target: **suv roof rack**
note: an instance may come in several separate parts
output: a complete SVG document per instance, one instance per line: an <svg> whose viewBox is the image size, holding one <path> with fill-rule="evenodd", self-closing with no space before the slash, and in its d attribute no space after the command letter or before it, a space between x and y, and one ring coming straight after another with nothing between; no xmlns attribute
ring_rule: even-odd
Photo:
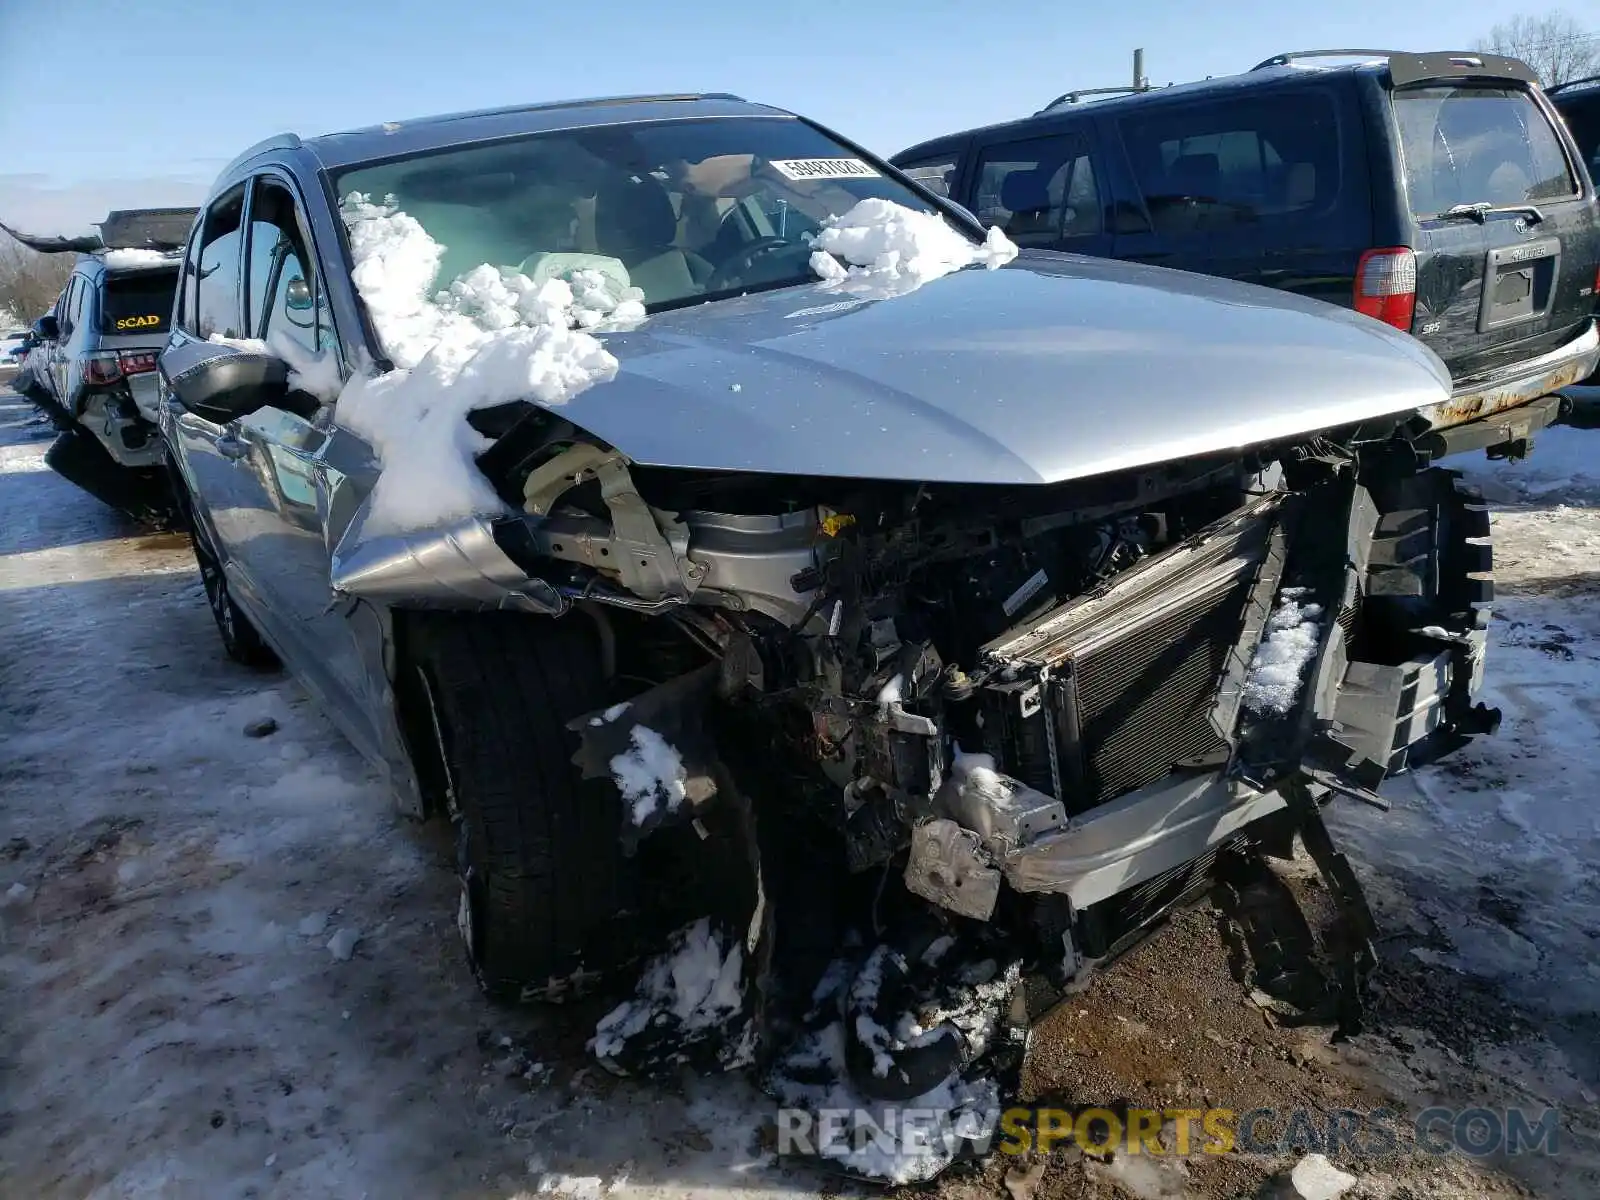
<svg viewBox="0 0 1600 1200"><path fill-rule="evenodd" d="M1147 82L1139 86L1129 85L1110 87L1078 89L1064 93L1039 110L1033 115L1039 115L1065 104L1076 104L1082 97L1097 95L1126 94L1138 94L1153 90Z"/></svg>
<svg viewBox="0 0 1600 1200"><path fill-rule="evenodd" d="M1554 94L1575 87L1596 84L1600 84L1600 75L1592 75L1561 82L1544 89L1547 94Z"/></svg>
<svg viewBox="0 0 1600 1200"><path fill-rule="evenodd" d="M1294 60L1339 57L1380 58L1387 61L1392 81L1398 86L1434 79L1463 78L1483 78L1506 79L1537 84L1538 74L1520 60L1511 57L1474 51L1451 51L1422 53L1387 50L1346 48L1285 52L1271 57L1257 64L1251 71L1292 64Z"/></svg>

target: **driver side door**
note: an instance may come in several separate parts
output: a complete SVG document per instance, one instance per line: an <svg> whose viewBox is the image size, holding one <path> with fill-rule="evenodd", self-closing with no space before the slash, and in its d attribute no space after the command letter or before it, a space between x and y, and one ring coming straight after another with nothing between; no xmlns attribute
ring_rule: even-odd
<svg viewBox="0 0 1600 1200"><path fill-rule="evenodd" d="M330 552L343 526L333 517L336 501L347 493L344 446L324 407L303 414L266 406L230 423L241 452L235 462L243 510L234 523L242 534L232 548L241 570L253 580L276 620L278 635L291 645L299 674L327 700L326 706L354 743L371 755L379 746L380 697L374 696L355 630L344 604L335 605L329 582ZM298 188L286 175L268 171L250 181L244 225L242 295L247 333L291 361L332 358L346 374L325 291L324 280Z"/></svg>

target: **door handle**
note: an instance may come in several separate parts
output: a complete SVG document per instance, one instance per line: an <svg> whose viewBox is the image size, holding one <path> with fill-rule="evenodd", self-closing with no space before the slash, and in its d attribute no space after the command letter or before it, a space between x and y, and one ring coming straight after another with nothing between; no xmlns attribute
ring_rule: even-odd
<svg viewBox="0 0 1600 1200"><path fill-rule="evenodd" d="M247 456L249 452L249 447L247 443L231 434L224 434L215 441L216 449L222 456L231 460L239 460Z"/></svg>

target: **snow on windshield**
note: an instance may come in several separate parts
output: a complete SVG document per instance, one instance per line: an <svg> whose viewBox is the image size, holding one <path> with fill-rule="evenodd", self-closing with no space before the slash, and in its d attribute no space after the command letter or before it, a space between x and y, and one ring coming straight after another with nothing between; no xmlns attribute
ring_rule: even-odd
<svg viewBox="0 0 1600 1200"><path fill-rule="evenodd" d="M810 267L823 281L822 288L870 298L886 298L906 294L937 278L977 263L995 269L1017 257L1018 249L998 227L990 227L985 242L978 246L936 214L920 211L882 199L862 199L844 214L827 218L815 240Z"/></svg>
<svg viewBox="0 0 1600 1200"><path fill-rule="evenodd" d="M371 442L382 464L365 525L367 535L403 532L505 508L474 460L491 442L466 422L468 412L523 398L554 407L616 374L617 361L588 329L624 327L644 318L640 293L599 270L576 269L538 283L519 270L481 265L434 292L435 279L444 248L406 213L354 193L342 205L354 262L352 279L397 370L378 376L357 375L343 388L337 405L340 424Z"/></svg>

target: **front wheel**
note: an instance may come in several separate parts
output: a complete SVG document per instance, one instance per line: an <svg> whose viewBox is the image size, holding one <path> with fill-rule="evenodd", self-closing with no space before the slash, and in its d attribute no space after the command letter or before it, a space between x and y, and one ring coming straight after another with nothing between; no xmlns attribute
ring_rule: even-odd
<svg viewBox="0 0 1600 1200"><path fill-rule="evenodd" d="M578 743L565 723L606 704L608 684L593 627L584 622L502 613L410 612L404 626L409 665L421 678L456 831L461 892L457 918L473 972L484 992L497 1001L558 1000L577 993L634 955L638 924L630 914L636 861L621 852L621 798L609 780L583 779L571 759Z"/></svg>

